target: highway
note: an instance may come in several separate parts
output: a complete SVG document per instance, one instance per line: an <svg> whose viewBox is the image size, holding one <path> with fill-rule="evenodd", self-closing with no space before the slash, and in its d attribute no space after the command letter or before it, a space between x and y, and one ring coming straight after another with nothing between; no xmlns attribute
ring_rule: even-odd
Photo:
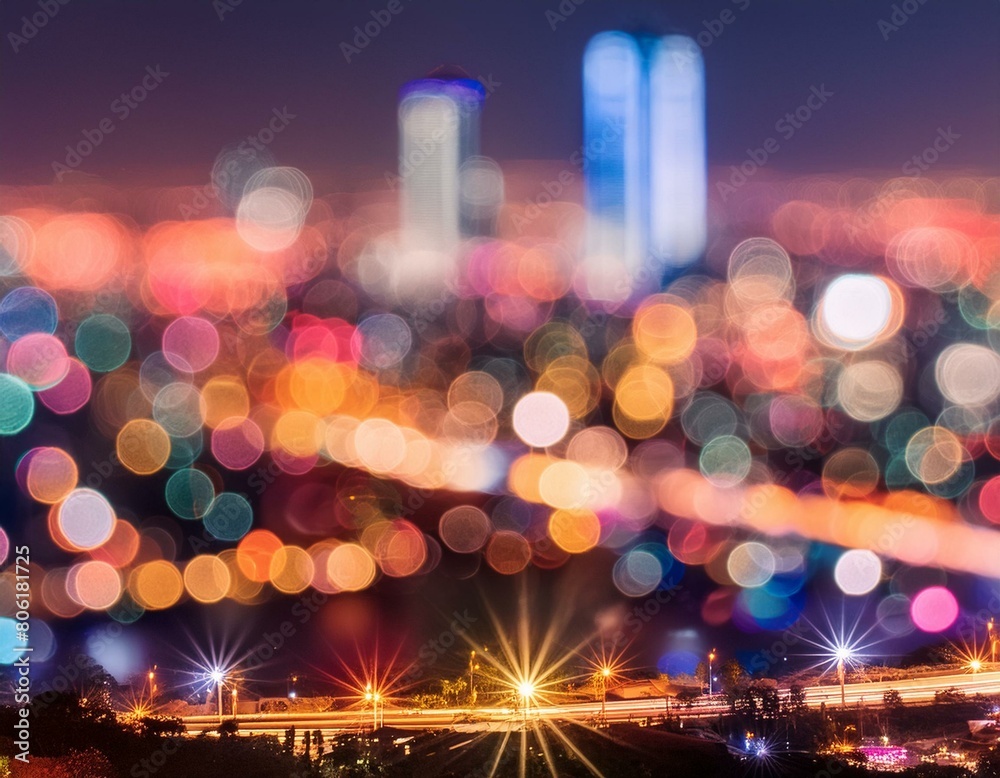
<svg viewBox="0 0 1000 778"><path fill-rule="evenodd" d="M601 714L601 702L584 702L560 705L533 704L527 712L520 709L496 707L437 709L417 710L391 707L379 710L379 723L395 728L419 730L438 729L507 729L522 727L524 722L543 719L552 720L595 721ZM845 684L844 697L848 706L883 704L883 694L890 689L897 690L905 703L933 702L935 691L954 688L970 696L977 693L985 695L1000 694L1000 671L917 677L903 680ZM370 707L365 710L356 709L319 713L300 712L240 715L239 722L240 733L283 735L287 728L294 726L299 734L307 730L321 730L327 735L372 727L373 715ZM637 721L667 713L683 719L694 719L721 715L729 709L722 695L700 697L689 706L661 697L626 700L607 700L604 716L608 722ZM825 703L829 708L841 705L841 690L838 684L804 687L806 705L816 708ZM190 735L215 729L219 724L216 715L200 715L181 718ZM789 690L781 688L783 697Z"/></svg>

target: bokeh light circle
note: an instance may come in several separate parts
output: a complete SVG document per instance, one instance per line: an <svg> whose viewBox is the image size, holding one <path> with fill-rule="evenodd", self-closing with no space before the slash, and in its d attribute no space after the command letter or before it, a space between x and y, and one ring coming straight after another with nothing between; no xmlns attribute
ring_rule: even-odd
<svg viewBox="0 0 1000 778"><path fill-rule="evenodd" d="M485 544L493 527L492 523L487 515L480 509L474 506L463 505L451 508L442 515L439 521L439 535L447 547L458 553L472 553L481 549Z"/></svg>
<svg viewBox="0 0 1000 778"><path fill-rule="evenodd" d="M371 315L359 323L352 339L352 350L361 364L373 370L386 370L397 366L411 350L413 339L410 328L400 316L388 313Z"/></svg>
<svg viewBox="0 0 1000 778"><path fill-rule="evenodd" d="M202 318L191 316L182 316L172 321L163 332L162 341L162 352L169 363L179 370L194 373L204 370L214 362L219 352L220 342L218 331L212 323Z"/></svg>
<svg viewBox="0 0 1000 778"><path fill-rule="evenodd" d="M327 573L332 583L340 589L346 591L358 591L366 588L374 582L377 570L374 559L364 547L354 543L345 543L338 546L330 552L327 562Z"/></svg>
<svg viewBox="0 0 1000 778"><path fill-rule="evenodd" d="M50 410L59 415L64 415L76 412L85 406L91 397L92 389L92 381L89 369L79 359L69 358L67 373L59 383L52 387L37 392L38 399Z"/></svg>
<svg viewBox="0 0 1000 778"><path fill-rule="evenodd" d="M181 518L191 520L203 518L210 510L215 499L215 490L211 479L202 471L190 468L184 468L173 473L168 480L165 489L165 495L167 503L173 513Z"/></svg>
<svg viewBox="0 0 1000 778"><path fill-rule="evenodd" d="M78 357L87 367L96 372L109 372L118 368L126 362L131 350L131 335L126 324L116 317L108 314L94 314L80 323L75 336L75 350Z"/></svg>
<svg viewBox="0 0 1000 778"><path fill-rule="evenodd" d="M939 355L935 364L935 380L944 397L957 405L977 407L992 403L1000 393L1000 355L988 348L976 344L958 343L948 347Z"/></svg>
<svg viewBox="0 0 1000 778"><path fill-rule="evenodd" d="M16 377L0 373L0 435L14 435L26 428L34 415L34 399L30 387L23 381Z"/></svg>
<svg viewBox="0 0 1000 778"><path fill-rule="evenodd" d="M30 451L25 479L27 489L32 498L43 504L54 504L62 502L77 485L78 477L78 468L72 457L60 448L52 447L45 447Z"/></svg>
<svg viewBox="0 0 1000 778"><path fill-rule="evenodd" d="M106 610L115 604L122 595L123 589L120 573L111 565L104 561L90 560L73 566L67 576L67 591L77 603L90 610Z"/></svg>
<svg viewBox="0 0 1000 778"><path fill-rule="evenodd" d="M631 597L640 597L649 594L658 587L662 579L664 571L661 561L657 556L649 551L637 548L629 551L619 558L612 569L612 578L615 585L622 594Z"/></svg>
<svg viewBox="0 0 1000 778"><path fill-rule="evenodd" d="M147 475L157 472L167 463L171 450L171 442L169 436L162 426L149 419L134 419L126 424L117 435L116 448L118 458L124 467L139 475Z"/></svg>
<svg viewBox="0 0 1000 778"><path fill-rule="evenodd" d="M210 604L222 600L229 591L232 581L232 575L226 564L219 557L211 555L200 555L191 559L185 567L183 577L186 590L193 599L204 604Z"/></svg>
<svg viewBox="0 0 1000 778"><path fill-rule="evenodd" d="M516 434L529 446L544 448L555 444L565 436L570 424L570 415L565 403L557 396L549 392L532 392L523 396L514 407L512 423Z"/></svg>
<svg viewBox="0 0 1000 778"><path fill-rule="evenodd" d="M87 488L79 488L72 491L59 506L57 518L59 529L65 538L75 547L81 550L93 549L103 544L111 537L115 521L114 511L105 497L97 491Z"/></svg>
<svg viewBox="0 0 1000 778"><path fill-rule="evenodd" d="M727 572L735 583L745 588L753 588L765 585L774 575L776 567L775 555L770 548L762 543L752 541L739 544L729 554L726 565Z"/></svg>
<svg viewBox="0 0 1000 778"><path fill-rule="evenodd" d="M486 559L489 565L497 572L507 575L513 575L525 569L531 561L531 547L527 540L517 532L506 530L501 530L494 533L486 546Z"/></svg>
<svg viewBox="0 0 1000 778"><path fill-rule="evenodd" d="M54 298L42 289L29 286L22 286L14 289L7 293L0 302L0 334L9 341L14 341L26 335L34 333L51 334L55 332L58 322L58 310Z"/></svg>
<svg viewBox="0 0 1000 778"><path fill-rule="evenodd" d="M851 549L843 553L838 560L834 569L834 578L841 591L848 595L857 596L868 594L878 585L882 575L882 569L881 560L872 551L861 549Z"/></svg>
<svg viewBox="0 0 1000 778"><path fill-rule="evenodd" d="M223 492L216 497L203 519L204 527L211 535L220 540L237 541L243 538L249 531L253 521L253 511L251 505L243 496L229 492Z"/></svg>
<svg viewBox="0 0 1000 778"><path fill-rule="evenodd" d="M66 377L70 368L70 359L62 342L53 335L42 333L29 333L12 343L7 354L7 372L23 380L33 391L44 390L55 386Z"/></svg>
<svg viewBox="0 0 1000 778"><path fill-rule="evenodd" d="M258 460L264 451L265 441L260 427L251 419L243 417L229 417L218 424L212 432L211 439L212 454L218 462L228 469L236 471L248 468Z"/></svg>
<svg viewBox="0 0 1000 778"><path fill-rule="evenodd" d="M148 610L158 610L170 608L179 601L184 592L184 584L182 574L170 561L158 560L137 566L132 572L129 581L129 590L138 603Z"/></svg>
<svg viewBox="0 0 1000 778"><path fill-rule="evenodd" d="M821 335L838 347L848 350L857 350L869 346L881 336L889 326L893 315L893 296L886 282L877 276L858 274L847 274L837 278L826 287L819 308L819 322Z"/></svg>
<svg viewBox="0 0 1000 778"><path fill-rule="evenodd" d="M957 620L959 613L959 608L956 598L947 588L940 586L933 586L922 590L913 599L911 603L911 617L914 624L923 632L938 633L947 629Z"/></svg>

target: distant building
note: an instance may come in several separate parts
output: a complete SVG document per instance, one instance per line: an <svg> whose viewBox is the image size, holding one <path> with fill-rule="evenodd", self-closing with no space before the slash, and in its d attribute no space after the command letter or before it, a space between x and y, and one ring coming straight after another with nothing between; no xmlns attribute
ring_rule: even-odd
<svg viewBox="0 0 1000 778"><path fill-rule="evenodd" d="M480 117L486 91L479 81L459 75L442 74L409 82L400 91L398 111L399 141L399 169L400 239L398 250L389 267L391 288L400 298L436 296L454 275L457 263L457 251L464 236L477 233L482 210L469 209L463 199L463 174L478 162Z"/></svg>
<svg viewBox="0 0 1000 778"><path fill-rule="evenodd" d="M397 283L424 282L437 271L446 272L449 259L470 227L463 219L461 176L463 166L478 155L480 117L485 91L479 81L465 77L447 76L424 78L407 83L401 90L398 110L399 132L399 170L402 255Z"/></svg>
<svg viewBox="0 0 1000 778"><path fill-rule="evenodd" d="M683 36L641 37L619 32L603 32L591 39L585 52L583 66L585 180L588 214L587 267L594 296L615 299L658 286L663 277L698 260L705 250L707 184L704 118L704 73L700 50L694 40Z"/></svg>

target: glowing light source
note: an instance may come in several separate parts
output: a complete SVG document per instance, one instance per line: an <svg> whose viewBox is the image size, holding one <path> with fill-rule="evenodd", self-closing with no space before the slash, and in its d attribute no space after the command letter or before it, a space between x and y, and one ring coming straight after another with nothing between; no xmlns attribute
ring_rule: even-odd
<svg viewBox="0 0 1000 778"><path fill-rule="evenodd" d="M940 586L933 586L922 590L913 599L911 605L911 617L915 625L922 631L935 633L943 631L952 625L958 617L959 611L957 600L949 590Z"/></svg>
<svg viewBox="0 0 1000 778"><path fill-rule="evenodd" d="M812 628L815 636L803 636L803 642L817 649L817 653L806 653L806 657L816 657L818 661L813 666L821 669L823 674L836 669L843 688L847 671L860 666L871 657L869 650L880 641L868 639L878 626L877 622L862 631L861 623L864 613L861 609L849 625L842 610L840 624L834 625L828 613L824 612L826 623L824 628L807 621Z"/></svg>
<svg viewBox="0 0 1000 778"><path fill-rule="evenodd" d="M95 548L106 542L111 536L113 530L115 518L113 509L103 495L89 488L79 488L73 490L58 507L58 522L59 528L67 540L77 548L83 550Z"/></svg>
<svg viewBox="0 0 1000 778"><path fill-rule="evenodd" d="M962 343L951 345L940 354L935 365L935 379L943 395L950 401L962 406L978 407L986 405L994 401L1000 393L1000 356L995 351L980 345Z"/></svg>
<svg viewBox="0 0 1000 778"><path fill-rule="evenodd" d="M889 327L893 314L893 296L886 282L877 276L857 274L849 274L838 277L827 286L818 309L817 327L820 334L834 345L847 350L857 350L865 348L877 340Z"/></svg>
<svg viewBox="0 0 1000 778"><path fill-rule="evenodd" d="M237 210L237 227L240 237L255 249L265 252L274 252L291 246L301 234L307 213L312 203L313 190L308 178L298 169L286 167L273 167L260 170L253 174L247 182Z"/></svg>
<svg viewBox="0 0 1000 778"><path fill-rule="evenodd" d="M557 396L549 392L532 392L522 397L515 406L513 414L513 424L516 434L528 445L543 448L554 444L564 437L569 428L570 416L565 403Z"/></svg>
<svg viewBox="0 0 1000 778"><path fill-rule="evenodd" d="M843 553L836 563L834 574L837 585L846 595L865 595L876 587L882 575L882 565L878 557L871 551L859 549L852 549Z"/></svg>

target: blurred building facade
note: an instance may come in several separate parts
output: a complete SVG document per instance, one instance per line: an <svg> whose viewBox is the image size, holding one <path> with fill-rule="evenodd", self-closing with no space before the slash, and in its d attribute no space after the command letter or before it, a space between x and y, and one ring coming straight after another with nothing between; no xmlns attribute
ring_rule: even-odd
<svg viewBox="0 0 1000 778"><path fill-rule="evenodd" d="M481 110L486 91L477 80L465 78L427 78L408 82L401 91L399 105L399 161L401 226L404 244L413 248L445 251L453 249L466 231L462 216L461 173L463 165L478 154Z"/></svg>
<svg viewBox="0 0 1000 778"><path fill-rule="evenodd" d="M704 72L700 49L694 40L683 36L650 37L614 32L602 32L589 41L583 60L584 149L588 164L585 170L588 223L586 261L590 275L599 283L614 283L616 288L603 290L611 297L629 297L632 292L647 291L666 276L700 259L705 249L707 184L704 115ZM631 286L623 292L621 282Z"/></svg>

